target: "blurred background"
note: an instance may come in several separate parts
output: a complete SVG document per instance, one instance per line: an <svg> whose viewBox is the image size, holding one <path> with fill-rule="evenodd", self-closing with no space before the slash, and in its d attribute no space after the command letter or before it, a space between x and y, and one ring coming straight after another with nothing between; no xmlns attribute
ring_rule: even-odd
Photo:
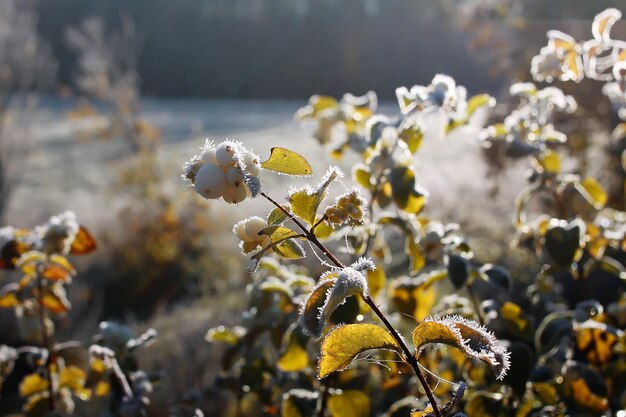
<svg viewBox="0 0 626 417"><path fill-rule="evenodd" d="M116 319L138 330L154 326L161 334L157 347L146 353L144 367L162 370L171 396L154 398L154 409L166 410L194 394L206 402L217 401L212 395L214 347L202 342L205 330L217 323L234 324L239 318L238 298L248 280L230 225L245 216L270 210L262 203L245 203L235 210L196 198L180 180L181 165L208 139L237 139L265 157L273 145L293 148L313 161L316 177L324 173L327 158L311 137L311 130L292 120L295 112L311 95L377 92L383 114L400 114L393 93L398 86L427 85L436 73L449 74L472 95L483 91L505 101L512 80L530 81L530 60L546 42L545 31L558 28L579 39L588 39L593 16L610 6L626 11L626 0L189 0L0 0L0 225L30 228L60 211L73 210L99 241L99 252L77 262L79 274L69 296L74 305L70 314L58 327L58 338L89 340L101 320ZM431 192L429 212L478 230L509 230L513 197L524 185L517 166L495 179L482 180L491 170L473 136L445 146L425 144L421 156L421 184ZM611 118L597 82L587 81L576 89L598 118ZM20 344L10 311L1 311L0 343ZM285 177L271 177L264 186L271 195L284 196L287 184ZM626 40L626 23L620 20L613 29L614 37ZM468 196L479 205L469 210L455 202ZM2 281L14 278L0 271ZM500 250L489 257L504 256Z"/></svg>

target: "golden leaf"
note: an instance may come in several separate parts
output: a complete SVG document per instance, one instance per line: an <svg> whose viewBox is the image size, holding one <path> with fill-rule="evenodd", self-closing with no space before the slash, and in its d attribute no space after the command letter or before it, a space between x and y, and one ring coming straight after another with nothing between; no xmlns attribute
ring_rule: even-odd
<svg viewBox="0 0 626 417"><path fill-rule="evenodd" d="M371 406L369 397L361 391L355 390L346 390L339 394L331 396L328 400L328 409L332 417L369 417Z"/></svg>
<svg viewBox="0 0 626 417"><path fill-rule="evenodd" d="M270 157L265 161L261 163L262 168L289 175L304 176L308 176L312 174L312 168L306 159L302 156L285 148L277 147L272 148Z"/></svg>
<svg viewBox="0 0 626 417"><path fill-rule="evenodd" d="M321 347L321 357L319 362L318 377L323 378L334 372L347 368L355 357L360 353L368 350L375 349L400 350L399 346L391 334L386 330L378 326L371 324L349 324L333 329L325 338Z"/></svg>

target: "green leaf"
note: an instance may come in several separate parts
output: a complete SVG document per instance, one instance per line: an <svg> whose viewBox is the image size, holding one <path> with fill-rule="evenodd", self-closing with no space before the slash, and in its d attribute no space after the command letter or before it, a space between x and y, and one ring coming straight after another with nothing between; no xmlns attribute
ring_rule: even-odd
<svg viewBox="0 0 626 417"><path fill-rule="evenodd" d="M323 222L316 226L316 227L314 231L315 236L319 239L326 239L330 237L334 231L334 229L329 225L324 222ZM316 219L316 224L317 222L320 219Z"/></svg>
<svg viewBox="0 0 626 417"><path fill-rule="evenodd" d="M332 395L328 400L328 409L330 412L332 417L369 417L370 415L371 405L369 397L364 393L358 390L346 390L337 395Z"/></svg>
<svg viewBox="0 0 626 417"><path fill-rule="evenodd" d="M339 171L331 169L325 176L316 188L305 187L305 188L293 191L288 197L292 212L310 225L314 225L318 208L327 195L326 191L330 185L339 175Z"/></svg>
<svg viewBox="0 0 626 417"><path fill-rule="evenodd" d="M286 239L300 237L299 233L289 228L282 226L270 226L261 230L258 234L260 235L264 234L270 236L273 242L278 242Z"/></svg>
<svg viewBox="0 0 626 417"><path fill-rule="evenodd" d="M282 224L287 218L288 216L284 213L285 212L277 207L275 209L271 211L268 217L267 221L269 226L273 226ZM287 205L283 205L284 208L288 210L290 209Z"/></svg>
<svg viewBox="0 0 626 417"><path fill-rule="evenodd" d="M275 252L280 256L287 259L299 259L305 257L305 253L302 247L296 242L292 239L287 239L273 246Z"/></svg>
<svg viewBox="0 0 626 417"><path fill-rule="evenodd" d="M262 168L273 171L289 175L304 176L308 176L312 174L312 168L306 159L302 156L285 148L277 147L272 148L270 157L265 161L261 163Z"/></svg>
<svg viewBox="0 0 626 417"><path fill-rule="evenodd" d="M378 326L371 324L349 324L333 329L325 338L321 347L321 357L319 362L318 377L323 378L334 372L347 368L355 357L362 352L373 349L383 349L399 351L400 347L390 333L386 330Z"/></svg>

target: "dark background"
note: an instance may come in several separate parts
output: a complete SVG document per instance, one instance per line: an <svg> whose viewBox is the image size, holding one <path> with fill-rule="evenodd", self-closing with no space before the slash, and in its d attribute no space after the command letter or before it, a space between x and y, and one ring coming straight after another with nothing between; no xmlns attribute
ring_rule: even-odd
<svg viewBox="0 0 626 417"><path fill-rule="evenodd" d="M370 89L389 99L397 86L428 82L436 72L450 73L460 84L470 85L477 91L495 91L512 77L505 71L494 71L493 60L487 67L480 55L489 51L467 49L470 33L462 28L458 20L459 1L449 0L38 0L37 5L39 16L39 29L43 39L50 43L59 62L59 84L70 85L75 71L73 53L66 47L64 29L90 16L102 17L111 28L119 25L123 18L130 18L134 23L141 42L139 53L139 69L143 92L148 95L169 96L305 98L314 93L340 94L349 91L359 95ZM594 15L607 7L626 8L626 0L528 0L523 2L523 15L527 25L514 36L525 36L524 45L532 52L518 51L511 46L510 54L527 63L545 39L545 30L556 22L583 20L587 32ZM506 9L499 14L486 17L485 24L492 24L506 18ZM497 43L504 35L496 32L490 36Z"/></svg>

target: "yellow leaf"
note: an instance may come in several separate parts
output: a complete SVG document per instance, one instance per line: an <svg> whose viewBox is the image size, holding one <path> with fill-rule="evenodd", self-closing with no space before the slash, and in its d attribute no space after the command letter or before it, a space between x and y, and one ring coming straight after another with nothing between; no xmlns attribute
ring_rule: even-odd
<svg viewBox="0 0 626 417"><path fill-rule="evenodd" d="M411 125L413 126L405 128L399 133L399 137L406 142L410 152L413 154L419 149L422 143L424 135L423 132L418 124Z"/></svg>
<svg viewBox="0 0 626 417"><path fill-rule="evenodd" d="M429 417L434 415L434 411L432 407L433 406L428 405L423 411L416 410L411 412L410 417Z"/></svg>
<svg viewBox="0 0 626 417"><path fill-rule="evenodd" d="M277 362L277 367L285 372L295 372L307 369L309 366L309 360L306 348L306 346L308 339L303 333L300 327L296 323L290 327L285 336L283 352L281 354Z"/></svg>
<svg viewBox="0 0 626 417"><path fill-rule="evenodd" d="M107 395L110 391L110 385L108 382L104 381L99 381L96 386L94 390L94 393L96 397L103 397Z"/></svg>
<svg viewBox="0 0 626 417"><path fill-rule="evenodd" d="M325 302L327 294L331 289L337 280L335 277L319 283L312 291L307 298L300 312L300 322L305 331L313 335L319 335L323 331L324 323L321 323L320 310L323 306Z"/></svg>
<svg viewBox="0 0 626 417"><path fill-rule="evenodd" d="M210 329L205 336L205 340L208 342L217 343L223 343L231 345L235 345L239 342L240 338L245 335L245 331L242 327L227 328L224 326L218 326L218 327Z"/></svg>
<svg viewBox="0 0 626 417"><path fill-rule="evenodd" d="M469 357L480 360L489 365L496 375L497 379L502 379L510 366L509 359L509 354L504 346L497 341L493 335L477 323L458 316L450 316L443 318L430 318L418 324L412 334L413 342L419 355L428 344L445 344L461 350Z"/></svg>
<svg viewBox="0 0 626 417"><path fill-rule="evenodd" d="M296 242L292 239L288 239L276 244L273 248L276 254L283 258L288 259L300 259L304 257L305 253L301 246Z"/></svg>
<svg viewBox="0 0 626 417"><path fill-rule="evenodd" d="M485 106L492 107L495 105L495 99L487 94L480 94L473 96L468 100L467 105L467 120L480 108Z"/></svg>
<svg viewBox="0 0 626 417"><path fill-rule="evenodd" d="M516 304L512 302L506 301L500 308L500 313L502 318L514 324L519 332L526 332L530 330L529 326L529 322L524 313L522 309Z"/></svg>
<svg viewBox="0 0 626 417"><path fill-rule="evenodd" d="M19 301L16 296L15 292L11 291L12 292L8 292L1 294L0 295L0 308L11 308L15 307L19 305Z"/></svg>
<svg viewBox="0 0 626 417"><path fill-rule="evenodd" d="M330 96L320 95L315 95L310 98L309 103L312 108L313 112L312 116L317 116L321 112L325 110L330 109L336 108L338 104L336 99Z"/></svg>
<svg viewBox="0 0 626 417"><path fill-rule="evenodd" d="M391 185L394 201L399 208L408 213L417 214L423 209L426 201L426 193L419 189L416 183L415 172L410 167L399 167L391 170L388 177Z"/></svg>
<svg viewBox="0 0 626 417"><path fill-rule="evenodd" d="M371 182L371 171L368 165L362 164L358 164L353 167L352 172L352 177L354 181L365 189L370 190L372 186Z"/></svg>
<svg viewBox="0 0 626 417"><path fill-rule="evenodd" d="M313 225L319 205L325 196L325 193L318 194L313 192L313 190L300 190L289 195L288 198L292 212L310 225Z"/></svg>
<svg viewBox="0 0 626 417"><path fill-rule="evenodd" d="M372 298L376 298L381 289L385 287L386 280L386 276L384 270L381 265L377 265L375 270L368 271L367 276L368 287L370 294Z"/></svg>
<svg viewBox="0 0 626 417"><path fill-rule="evenodd" d="M597 322L592 320L589 320L579 325L575 326L576 346L579 351L583 352L590 363L598 365L602 365L608 362L613 357L613 347L618 342L619 337L616 331L612 331L606 324Z"/></svg>
<svg viewBox="0 0 626 417"><path fill-rule="evenodd" d="M316 409L318 396L317 393L301 389L292 389L283 395L281 411L281 417L307 417L312 416Z"/></svg>
<svg viewBox="0 0 626 417"><path fill-rule="evenodd" d="M555 175L559 173L561 169L561 164L559 155L555 152L550 150L546 150L545 152L537 157L538 162L541 167L546 173Z"/></svg>
<svg viewBox="0 0 626 417"><path fill-rule="evenodd" d="M393 281L390 291L390 296L396 309L406 314L412 316L416 321L420 321L431 315L431 310L437 300L437 291L434 285L435 282L447 278L447 270L440 270L426 275L424 274L414 278L401 278Z"/></svg>
<svg viewBox="0 0 626 417"><path fill-rule="evenodd" d="M328 409L332 417L369 417L371 406L369 398L366 394L361 391L355 390L343 391L341 394L331 396L328 400Z"/></svg>
<svg viewBox="0 0 626 417"><path fill-rule="evenodd" d="M327 335L322 343L318 374L321 379L333 372L344 369L349 366L352 361L358 354L371 349L385 349L398 351L400 349L397 343L391 334L386 330L378 326L371 324L350 324L335 328Z"/></svg>
<svg viewBox="0 0 626 417"><path fill-rule="evenodd" d="M592 177L588 177L580 181L580 183L584 189L591 199L593 204L595 208L599 209L605 206L608 200L608 195L604 188Z"/></svg>
<svg viewBox="0 0 626 417"><path fill-rule="evenodd" d="M557 390L555 386L550 383L546 382L533 382L531 384L532 388L546 405L552 405L556 403L557 397Z"/></svg>
<svg viewBox="0 0 626 417"><path fill-rule="evenodd" d="M608 409L609 404L607 399L600 397L592 392L583 378L578 378L568 382L567 385L571 392L571 396L575 403L585 408L600 412Z"/></svg>
<svg viewBox="0 0 626 417"><path fill-rule="evenodd" d="M81 225L77 234L71 245L70 253L74 255L81 255L90 253L94 251L97 247L96 240L91 234L85 227Z"/></svg>
<svg viewBox="0 0 626 417"><path fill-rule="evenodd" d="M285 372L292 372L301 371L307 369L309 364L307 351L302 347L298 345L290 345L288 350L278 359L277 364L278 368Z"/></svg>
<svg viewBox="0 0 626 417"><path fill-rule="evenodd" d="M262 168L289 175L308 176L312 174L312 168L306 159L302 156L285 148L277 147L272 148L270 157L265 161L261 163Z"/></svg>
<svg viewBox="0 0 626 417"><path fill-rule="evenodd" d="M334 231L334 229L329 225L324 222L318 224L315 229L314 232L315 236L319 239L326 239L330 237ZM316 219L316 224L317 222L320 219Z"/></svg>
<svg viewBox="0 0 626 417"><path fill-rule="evenodd" d="M52 312L57 314L66 313L70 308L70 303L67 299L65 295L65 291L61 287L57 287L50 291L46 291L42 298L42 303L45 308Z"/></svg>
<svg viewBox="0 0 626 417"><path fill-rule="evenodd" d="M38 393L46 391L48 388L48 381L38 374L34 373L25 376L22 380L19 386L19 390L21 398L26 398Z"/></svg>

